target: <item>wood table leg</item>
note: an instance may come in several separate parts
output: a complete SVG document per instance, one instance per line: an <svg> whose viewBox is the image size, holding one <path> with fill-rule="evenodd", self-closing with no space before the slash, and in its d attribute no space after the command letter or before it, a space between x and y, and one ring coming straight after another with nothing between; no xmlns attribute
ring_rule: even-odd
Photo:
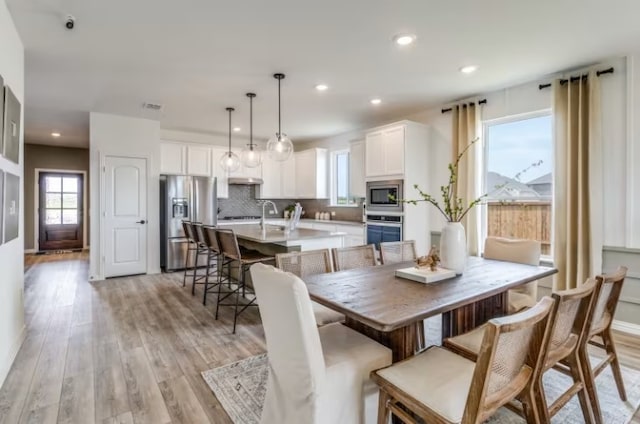
<svg viewBox="0 0 640 424"><path fill-rule="evenodd" d="M418 349L417 337L418 323L413 323L389 332L383 332L372 328L360 322L347 317L345 323L349 327L367 336L392 350L393 358L394 363L406 358L414 355Z"/></svg>
<svg viewBox="0 0 640 424"><path fill-rule="evenodd" d="M507 314L508 302L508 292L504 292L499 294L477 302L464 306L442 314L442 339L453 337L471 330L483 324L493 318L503 316Z"/></svg>

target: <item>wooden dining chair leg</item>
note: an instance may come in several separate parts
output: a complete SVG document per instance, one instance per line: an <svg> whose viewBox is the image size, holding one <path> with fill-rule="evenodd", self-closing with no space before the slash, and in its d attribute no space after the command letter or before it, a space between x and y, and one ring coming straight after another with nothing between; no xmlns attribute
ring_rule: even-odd
<svg viewBox="0 0 640 424"><path fill-rule="evenodd" d="M387 408L387 404L390 399L390 397L385 390L379 390L379 396L377 420L377 424L389 424L389 409Z"/></svg>
<svg viewBox="0 0 640 424"><path fill-rule="evenodd" d="M594 422L597 424L603 424L602 414L601 410L595 385L595 379L591 367L589 358L586 347L585 345L583 348L579 348L579 356L578 358L585 383L586 390L593 415Z"/></svg>
<svg viewBox="0 0 640 424"><path fill-rule="evenodd" d="M603 332L602 337L606 352L612 359L610 363L620 398L623 402L627 400L626 390L625 389L619 362L617 353L613 339L613 337L610 327Z"/></svg>
<svg viewBox="0 0 640 424"><path fill-rule="evenodd" d="M593 424L594 420L592 414L592 409L587 395L585 379L577 355L571 355L565 359L569 367L569 370L573 379L574 384L580 384L582 388L577 393L578 398L582 411L585 424Z"/></svg>
<svg viewBox="0 0 640 424"><path fill-rule="evenodd" d="M525 390L525 391L520 399L522 403L523 411L527 424L537 424L548 423L549 421L544 421L540 418L539 403L536 398L534 393L534 389L533 384L529 389Z"/></svg>
<svg viewBox="0 0 640 424"><path fill-rule="evenodd" d="M533 382L533 403L532 407L536 409L536 413L538 418L540 422L544 423L548 423L550 420L549 412L544 389L542 374L537 379L537 381ZM523 409L525 407L523 403Z"/></svg>

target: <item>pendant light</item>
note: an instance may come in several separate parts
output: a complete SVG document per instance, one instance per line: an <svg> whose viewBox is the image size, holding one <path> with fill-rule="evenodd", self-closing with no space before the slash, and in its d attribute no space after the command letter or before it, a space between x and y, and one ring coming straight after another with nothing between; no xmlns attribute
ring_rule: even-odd
<svg viewBox="0 0 640 424"><path fill-rule="evenodd" d="M250 101L250 141L248 145L242 150L241 155L241 161L244 166L248 168L254 168L259 166L262 162L262 156L258 145L253 144L253 99L257 95L254 93L247 93L246 95Z"/></svg>
<svg viewBox="0 0 640 424"><path fill-rule="evenodd" d="M231 147L232 127L231 114L235 109L231 107L226 108L229 114L229 138L228 151L223 154L220 160L220 164L222 168L225 172L233 172L238 170L240 166L240 161L237 155L231 151Z"/></svg>
<svg viewBox="0 0 640 424"><path fill-rule="evenodd" d="M281 80L285 78L285 75L281 73L274 74L274 78L278 80L278 131L274 137L270 138L267 144L267 152L269 157L273 160L280 161L284 161L288 159L293 151L293 146L292 142L281 130Z"/></svg>

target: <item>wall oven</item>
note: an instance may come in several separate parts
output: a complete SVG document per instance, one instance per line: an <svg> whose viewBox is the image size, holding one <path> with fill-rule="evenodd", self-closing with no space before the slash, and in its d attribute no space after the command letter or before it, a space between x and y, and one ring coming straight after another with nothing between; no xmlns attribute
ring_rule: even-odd
<svg viewBox="0 0 640 424"><path fill-rule="evenodd" d="M389 180L387 181L371 181L366 183L366 201L368 214L370 212L401 213L403 210L403 205L400 201L404 195L403 188L403 180Z"/></svg>
<svg viewBox="0 0 640 424"><path fill-rule="evenodd" d="M399 215L382 215L368 214L366 224L367 244L375 244L377 249L379 242L384 242L403 241L403 217Z"/></svg>

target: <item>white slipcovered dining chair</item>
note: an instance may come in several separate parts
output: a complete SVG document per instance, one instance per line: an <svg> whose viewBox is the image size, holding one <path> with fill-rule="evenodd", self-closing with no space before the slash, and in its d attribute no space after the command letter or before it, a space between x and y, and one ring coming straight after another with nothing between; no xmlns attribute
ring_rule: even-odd
<svg viewBox="0 0 640 424"><path fill-rule="evenodd" d="M255 264L250 270L258 301L266 339L269 362L269 373L266 396L261 418L261 424L362 424L366 422L375 422L378 396L376 385L368 378L371 371L391 364L392 354L389 349L351 329L338 323L317 328L306 284L296 276L267 265Z"/></svg>
<svg viewBox="0 0 640 424"><path fill-rule="evenodd" d="M512 239L497 237L486 237L484 249L484 258L532 265L539 265L541 252L541 245L539 241L519 239ZM509 290L508 295L508 310L510 314L517 312L527 307L531 307L537 303L537 280L515 289Z"/></svg>

